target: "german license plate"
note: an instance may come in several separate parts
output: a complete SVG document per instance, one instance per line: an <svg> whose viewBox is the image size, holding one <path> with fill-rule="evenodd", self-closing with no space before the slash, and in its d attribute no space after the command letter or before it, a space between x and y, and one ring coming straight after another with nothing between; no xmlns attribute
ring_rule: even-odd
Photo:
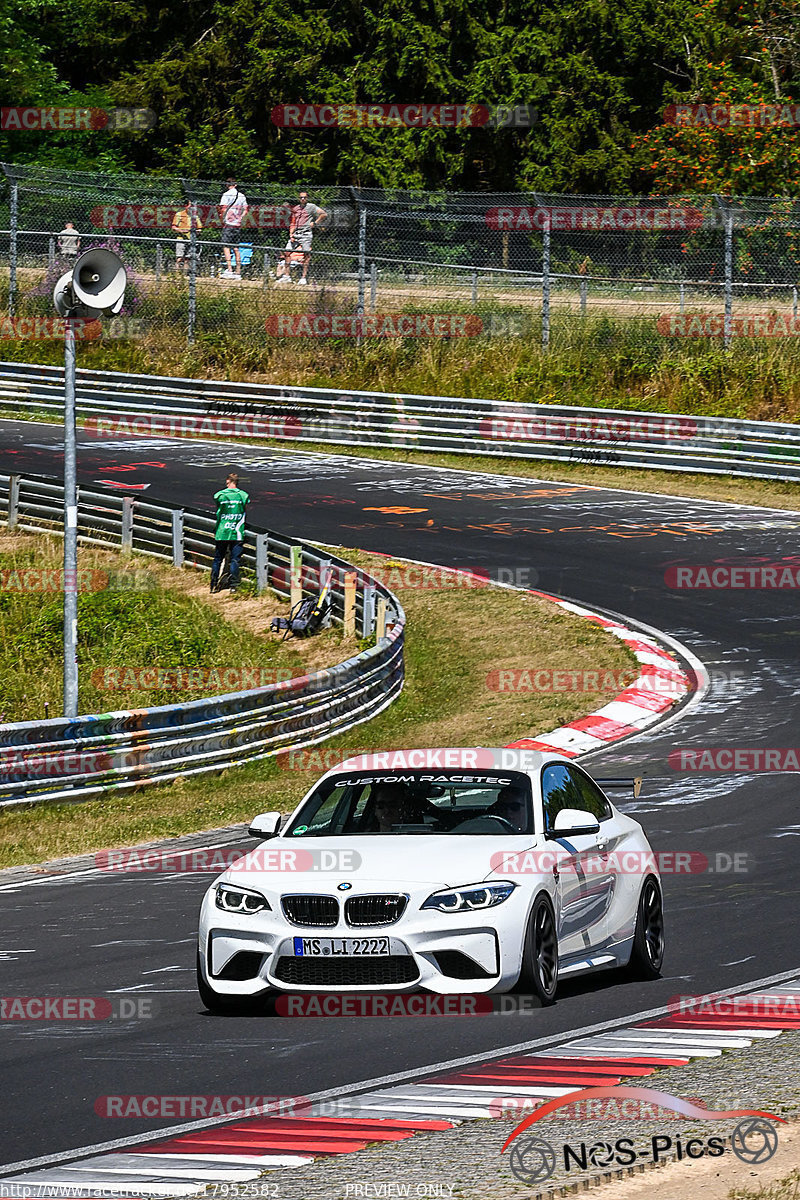
<svg viewBox="0 0 800 1200"><path fill-rule="evenodd" d="M294 956L299 957L375 956L387 956L391 954L390 941L388 937L343 938L293 937Z"/></svg>

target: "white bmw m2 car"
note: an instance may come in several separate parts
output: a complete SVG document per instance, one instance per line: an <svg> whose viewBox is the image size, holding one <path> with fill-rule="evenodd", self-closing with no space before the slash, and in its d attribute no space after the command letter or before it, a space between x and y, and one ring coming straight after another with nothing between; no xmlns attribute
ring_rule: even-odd
<svg viewBox="0 0 800 1200"><path fill-rule="evenodd" d="M525 991L546 1005L554 1001L559 980L599 969L626 966L641 979L658 977L664 953L662 890L655 857L639 823L616 810L602 788L633 787L636 780L594 780L576 762L554 754L521 749L452 748L378 752L346 760L320 778L282 827L276 811L257 816L248 831L262 843L232 865L206 892L200 913L197 983L202 1001L212 1011L230 1013L252 1009L253 1002L279 993L356 991L461 993Z"/></svg>

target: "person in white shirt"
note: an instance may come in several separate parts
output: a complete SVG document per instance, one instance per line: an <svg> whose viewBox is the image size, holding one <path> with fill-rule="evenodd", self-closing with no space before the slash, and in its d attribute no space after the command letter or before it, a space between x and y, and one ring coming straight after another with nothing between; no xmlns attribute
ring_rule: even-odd
<svg viewBox="0 0 800 1200"><path fill-rule="evenodd" d="M228 269L222 273L222 277L241 279L241 255L239 246L242 222L248 209L246 197L237 189L235 178L228 178L227 189L220 199L219 209L223 224L222 229L222 245ZM232 251L236 267L235 272L232 268Z"/></svg>
<svg viewBox="0 0 800 1200"><path fill-rule="evenodd" d="M67 258L72 258L78 255L80 248L80 238L77 231L71 221L67 221L64 228L58 236L58 245L61 256Z"/></svg>

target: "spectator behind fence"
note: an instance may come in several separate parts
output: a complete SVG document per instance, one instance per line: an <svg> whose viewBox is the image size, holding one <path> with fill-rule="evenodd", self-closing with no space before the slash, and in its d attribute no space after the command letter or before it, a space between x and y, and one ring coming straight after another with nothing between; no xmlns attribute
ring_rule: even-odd
<svg viewBox="0 0 800 1200"><path fill-rule="evenodd" d="M283 260L277 265L276 272L277 282L291 283L291 264L296 254L302 254L302 273L297 285L306 285L312 245L313 231L317 226L322 224L328 216L328 212L316 205L308 202L308 193L303 189L299 194L299 203L291 208L289 236Z"/></svg>
<svg viewBox="0 0 800 1200"><path fill-rule="evenodd" d="M175 252L177 268L185 272L189 251L191 235L191 222L190 201L185 200L176 212L172 222L172 229L176 234ZM195 229L197 233L202 229L202 224L195 213Z"/></svg>
<svg viewBox="0 0 800 1200"><path fill-rule="evenodd" d="M71 221L66 221L64 229L58 234L58 244L60 255L65 258L72 258L77 257L80 249L80 236Z"/></svg>
<svg viewBox="0 0 800 1200"><path fill-rule="evenodd" d="M219 208L223 224L222 231L222 245L228 269L222 273L222 277L241 279L241 256L239 248L242 221L248 209L248 204L245 196L237 187L235 178L231 177L227 181L227 189L221 198ZM236 271L232 269L231 251L236 264Z"/></svg>

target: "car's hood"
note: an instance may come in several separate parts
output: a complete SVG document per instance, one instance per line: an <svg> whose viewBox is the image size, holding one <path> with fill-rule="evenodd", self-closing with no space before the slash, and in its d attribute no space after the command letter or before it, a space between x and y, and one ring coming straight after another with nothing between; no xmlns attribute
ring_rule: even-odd
<svg viewBox="0 0 800 1200"><path fill-rule="evenodd" d="M377 887L394 891L413 884L441 888L481 882L489 877L503 877L502 856L518 854L539 843L535 837L526 834L502 836L443 835L375 836L292 839L275 838L263 843L228 870L222 878L246 887L299 892L326 892L344 882L351 884L353 892L374 892Z"/></svg>

